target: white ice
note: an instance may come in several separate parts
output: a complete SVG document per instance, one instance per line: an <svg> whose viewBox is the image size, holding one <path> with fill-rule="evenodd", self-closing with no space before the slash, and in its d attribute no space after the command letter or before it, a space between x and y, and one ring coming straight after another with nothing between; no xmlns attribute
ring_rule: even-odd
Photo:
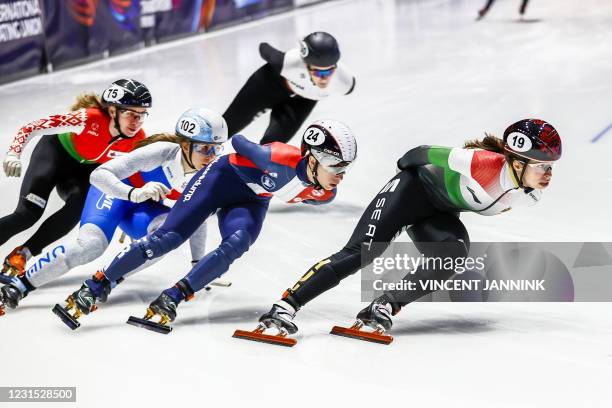
<svg viewBox="0 0 612 408"><path fill-rule="evenodd" d="M337 201L328 207L300 207L274 203L259 240L225 277L234 282L232 288L217 288L181 306L173 332L166 337L124 324L129 315L141 315L149 302L188 271L189 249L182 247L155 266L128 279L97 312L82 319L83 327L72 333L49 311L121 248L115 241L104 257L31 294L20 307L0 319L2 386L78 386L78 407L179 406L311 406L508 407L610 407L612 368L612 307L608 304L417 304L407 307L395 320L393 345L383 346L328 335L332 324L350 324L361 307L358 274L306 306L298 315L298 343L293 350L232 339L234 329L253 329L257 318L316 261L342 248L364 207L393 172L396 159L408 149L421 144L460 145L465 139L479 137L486 131L500 135L507 125L523 117L542 117L556 126L564 140L564 155L539 206L491 217L466 214L463 218L473 241L609 241L610 174L608 164L612 131L593 144L589 141L612 121L612 2L605 0L532 0L526 17L539 21L517 23L519 0L500 0L483 22L473 21L484 0L356 0L331 2L234 28L43 76L0 87L0 151L5 151L19 126L50 113L64 111L79 91L99 90L118 77L135 77L150 85L156 102L146 129L150 132L171 130L179 113L191 106L204 106L223 111L252 71L262 64L257 52L258 42L267 41L283 50L295 46L298 37L318 29L330 31L340 40L343 58L359 78L354 95L320 103L310 118L337 118L352 126L359 140L359 159L341 187ZM16 204L21 180L0 177L2 215L10 213ZM258 141L267 121L262 118L243 132ZM2 246L2 257L32 233L32 228ZM209 230L209 248L218 242L214 219ZM59 207L60 200L53 194L47 213ZM29 145L23 161L27 164L33 147Z"/></svg>

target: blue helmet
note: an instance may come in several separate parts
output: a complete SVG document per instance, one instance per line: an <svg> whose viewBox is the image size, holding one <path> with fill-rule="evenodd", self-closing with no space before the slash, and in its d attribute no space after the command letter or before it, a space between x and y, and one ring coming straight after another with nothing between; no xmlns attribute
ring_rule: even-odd
<svg viewBox="0 0 612 408"><path fill-rule="evenodd" d="M218 113L209 109L199 108L192 108L183 113L177 121L175 131L176 135L186 138L196 143L221 144L228 140L228 129L225 119Z"/></svg>

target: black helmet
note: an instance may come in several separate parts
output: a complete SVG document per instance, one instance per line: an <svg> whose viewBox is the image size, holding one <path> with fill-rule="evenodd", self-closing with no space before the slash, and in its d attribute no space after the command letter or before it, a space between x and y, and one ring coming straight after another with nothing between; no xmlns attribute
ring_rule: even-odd
<svg viewBox="0 0 612 408"><path fill-rule="evenodd" d="M152 107L152 98L149 90L143 83L130 79L121 79L113 82L102 94L102 103L107 106L112 106L133 107L148 108Z"/></svg>
<svg viewBox="0 0 612 408"><path fill-rule="evenodd" d="M305 37L300 43L300 53L303 60L306 64L323 67L326 67L336 65L340 58L340 52L338 44L336 40L331 34L324 32L314 32Z"/></svg>
<svg viewBox="0 0 612 408"><path fill-rule="evenodd" d="M513 124L506 129L503 136L504 148L508 154L525 159L537 161L555 161L561 158L562 152L562 145L560 137L558 133L554 127L545 121L537 119L524 119Z"/></svg>

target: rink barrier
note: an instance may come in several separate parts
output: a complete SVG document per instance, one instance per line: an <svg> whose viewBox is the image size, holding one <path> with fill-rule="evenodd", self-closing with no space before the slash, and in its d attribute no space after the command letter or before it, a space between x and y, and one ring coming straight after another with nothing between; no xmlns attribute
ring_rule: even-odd
<svg viewBox="0 0 612 408"><path fill-rule="evenodd" d="M0 0L0 83L7 83L22 78L73 66L136 50L157 44L234 25L328 0L62 0Z"/></svg>

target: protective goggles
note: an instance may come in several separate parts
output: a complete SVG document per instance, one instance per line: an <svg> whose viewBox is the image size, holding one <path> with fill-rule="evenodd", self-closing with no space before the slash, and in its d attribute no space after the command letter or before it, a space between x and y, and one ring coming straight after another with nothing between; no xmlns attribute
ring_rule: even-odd
<svg viewBox="0 0 612 408"><path fill-rule="evenodd" d="M527 163L528 166L538 175L542 175L549 171L552 171L554 162L537 162L535 163Z"/></svg>
<svg viewBox="0 0 612 408"><path fill-rule="evenodd" d="M339 158L329 154L313 149L311 151L313 155L319 164L321 166L328 172L335 175L344 174L352 167L353 161L345 161Z"/></svg>
<svg viewBox="0 0 612 408"><path fill-rule="evenodd" d="M133 121L141 123L145 121L149 114L148 112L139 112L126 108L117 108L118 111L120 115Z"/></svg>
<svg viewBox="0 0 612 408"><path fill-rule="evenodd" d="M220 154L223 150L223 146L221 145L210 144L200 143L196 143L192 143L192 148L194 152L201 154L205 156L211 156Z"/></svg>
<svg viewBox="0 0 612 408"><path fill-rule="evenodd" d="M337 67L335 66L334 66L330 68L322 69L318 69L314 68L311 66L309 66L308 69L315 77L324 79L325 78L330 77L335 71Z"/></svg>

